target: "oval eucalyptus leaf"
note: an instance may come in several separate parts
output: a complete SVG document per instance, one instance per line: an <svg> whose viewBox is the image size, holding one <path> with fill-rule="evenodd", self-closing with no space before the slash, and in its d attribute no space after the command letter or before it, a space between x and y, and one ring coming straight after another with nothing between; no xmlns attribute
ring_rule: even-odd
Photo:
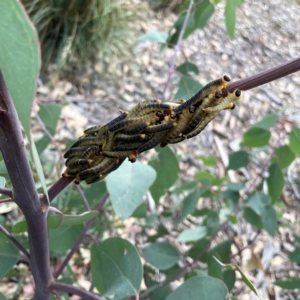
<svg viewBox="0 0 300 300"><path fill-rule="evenodd" d="M178 174L180 170L178 161L175 155L172 150L168 147L162 149L158 147L158 157L148 163L157 171L157 176L155 181L153 185L151 186L150 191L156 203L158 202L161 196L165 194L170 187L174 184L178 177Z"/></svg>
<svg viewBox="0 0 300 300"><path fill-rule="evenodd" d="M6 179L4 177L0 177L0 187L3 187L1 188L5 187Z"/></svg>
<svg viewBox="0 0 300 300"><path fill-rule="evenodd" d="M298 155L300 155L300 128L292 128L292 130L290 134L290 147L293 152Z"/></svg>
<svg viewBox="0 0 300 300"><path fill-rule="evenodd" d="M53 229L49 231L49 240L50 246L51 256L58 257L64 256L66 253L66 251L72 248L79 237L82 233L84 229L84 225L74 225L72 226L61 226L56 229Z"/></svg>
<svg viewBox="0 0 300 300"><path fill-rule="evenodd" d="M40 106L40 109L38 113L39 117L40 117L49 133L53 136L55 135L57 124L60 116L61 110L61 106L52 104L47 104L49 105L44 105ZM47 147L50 142L50 138L45 134L44 135L41 139L36 142L36 147L39 154L41 154Z"/></svg>
<svg viewBox="0 0 300 300"><path fill-rule="evenodd" d="M194 64L189 62L185 62L177 67L176 70L182 74L182 75L186 76L190 76L190 73L199 74L199 70L197 66Z"/></svg>
<svg viewBox="0 0 300 300"><path fill-rule="evenodd" d="M134 163L130 163L129 161L125 161L119 168L108 176L106 182L108 191L110 195L112 203L113 208L116 214L123 220L131 216L135 209L139 206L142 201L142 197L152 184L154 182L156 175L155 171L153 168L138 161Z"/></svg>
<svg viewBox="0 0 300 300"><path fill-rule="evenodd" d="M38 38L35 29L19 1L0 1L0 9L1 13L0 22L0 54L0 65L10 93L15 105L19 118L28 137L30 132L30 119L31 107L34 96L36 84L36 80L38 76L40 65L40 55Z"/></svg>
<svg viewBox="0 0 300 300"><path fill-rule="evenodd" d="M187 242L196 241L201 239L207 235L207 228L203 226L199 226L201 227L195 227L182 231L177 238L177 241L180 242Z"/></svg>
<svg viewBox="0 0 300 300"><path fill-rule="evenodd" d="M171 245L170 244L161 242L162 243L154 243L148 246L143 249L142 254L143 258L152 265L160 270L166 270L170 268L174 265L179 261L180 257L179 253L176 248Z"/></svg>
<svg viewBox="0 0 300 300"><path fill-rule="evenodd" d="M6 274L15 264L18 261L19 257L19 252L17 248L8 240L4 234L0 234L0 279L1 281Z"/></svg>
<svg viewBox="0 0 300 300"><path fill-rule="evenodd" d="M228 170L233 169L231 170L236 170L240 168L245 167L249 164L249 154L245 151L240 150L240 151L235 152L229 156L229 163L227 167Z"/></svg>
<svg viewBox="0 0 300 300"><path fill-rule="evenodd" d="M99 246L92 246L91 253L91 266L93 279L93 283L102 295L110 299L116 300L125 298L126 296L137 295L139 290L142 279L142 264L136 248L131 243L124 239L118 237L114 237L103 241Z"/></svg>
<svg viewBox="0 0 300 300"><path fill-rule="evenodd" d="M197 277L193 277L187 280L171 294L165 300L180 300L184 299L193 300L228 300L229 298L228 291L226 286L221 280L210 277L202 276Z"/></svg>
<svg viewBox="0 0 300 300"><path fill-rule="evenodd" d="M202 88L202 85L197 81L191 78L187 77L181 77L178 88L178 91L176 92L175 99L187 99L190 97Z"/></svg>
<svg viewBox="0 0 300 300"><path fill-rule="evenodd" d="M168 33L167 32L159 31L154 31L156 30L148 32L139 38L139 42L143 42L160 43L166 43L168 37Z"/></svg>
<svg viewBox="0 0 300 300"><path fill-rule="evenodd" d="M261 120L252 126L252 127L261 128L267 130L268 130L275 125L279 118L280 117L276 114L268 114Z"/></svg>
<svg viewBox="0 0 300 300"><path fill-rule="evenodd" d="M268 188L268 192L272 200L272 203L275 203L279 198L282 192L284 185L284 178L281 170L278 164L272 164L269 168L269 176L267 179Z"/></svg>
<svg viewBox="0 0 300 300"><path fill-rule="evenodd" d="M267 145L271 134L270 133L269 131L262 128L260 128L252 127L245 132L243 136L243 141L239 144L243 147L262 147Z"/></svg>
<svg viewBox="0 0 300 300"><path fill-rule="evenodd" d="M281 146L275 150L272 162L274 163L278 163L279 167L282 169L286 168L293 162L295 158L295 154L294 153L290 148L289 146L285 145L286 146Z"/></svg>
<svg viewBox="0 0 300 300"><path fill-rule="evenodd" d="M285 280L281 281L278 281L274 282L274 285L281 287L281 288L290 290L299 289L300 285L300 278L290 277Z"/></svg>
<svg viewBox="0 0 300 300"><path fill-rule="evenodd" d="M235 0L226 0L225 15L225 19L226 29L229 36L232 40L234 38L236 22L236 9Z"/></svg>

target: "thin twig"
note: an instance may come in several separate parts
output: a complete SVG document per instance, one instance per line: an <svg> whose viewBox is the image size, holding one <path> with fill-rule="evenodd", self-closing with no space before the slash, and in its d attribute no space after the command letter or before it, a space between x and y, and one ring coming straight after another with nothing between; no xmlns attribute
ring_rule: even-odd
<svg viewBox="0 0 300 300"><path fill-rule="evenodd" d="M67 255L62 263L58 269L53 273L54 278L58 278L58 276L62 273L64 269L67 265L70 260L79 247L79 245L80 245L87 234L93 223L96 218L96 217L88 221L83 231L78 239L70 251ZM107 192L96 209L98 211L100 211L103 207L109 196L109 195Z"/></svg>
<svg viewBox="0 0 300 300"><path fill-rule="evenodd" d="M94 300L104 300L106 299L102 297L77 287L67 284L56 282L54 282L49 286L48 291L54 291L52 290L60 291L72 294L77 295L83 298L83 299Z"/></svg>
<svg viewBox="0 0 300 300"><path fill-rule="evenodd" d="M62 163L64 163L64 159L63 154L58 144L55 140L54 138L48 130L41 119L37 113L36 116L36 117L39 124L42 128L42 129L51 141L59 154L60 159ZM85 206L86 206L87 210L91 210L90 206L83 192L82 188L78 185L76 185L76 188L81 196ZM51 202L51 199L50 200Z"/></svg>
<svg viewBox="0 0 300 300"><path fill-rule="evenodd" d="M4 198L6 199L1 199L0 202L1 203L14 202L12 198Z"/></svg>
<svg viewBox="0 0 300 300"><path fill-rule="evenodd" d="M0 226L0 231L15 245L26 257L30 258L30 254L29 253L15 238L1 225Z"/></svg>
<svg viewBox="0 0 300 300"><path fill-rule="evenodd" d="M185 18L182 26L180 32L177 42L174 48L174 52L170 67L169 67L167 80L164 87L161 98L164 99L165 95L165 93L169 85L171 78L172 75L174 71L176 60L177 54L180 49L180 46L182 39L184 33L190 16L192 8L194 4L194 0L190 0L189 6L187 10Z"/></svg>
<svg viewBox="0 0 300 300"><path fill-rule="evenodd" d="M268 70L259 73L254 75L228 84L227 89L231 92L238 88L242 90L248 90L253 88L259 86L288 75L300 70L300 57L294 59L287 62L283 63Z"/></svg>
<svg viewBox="0 0 300 300"><path fill-rule="evenodd" d="M5 196L13 197L13 194L12 189L1 187L0 188L0 194L7 195Z"/></svg>

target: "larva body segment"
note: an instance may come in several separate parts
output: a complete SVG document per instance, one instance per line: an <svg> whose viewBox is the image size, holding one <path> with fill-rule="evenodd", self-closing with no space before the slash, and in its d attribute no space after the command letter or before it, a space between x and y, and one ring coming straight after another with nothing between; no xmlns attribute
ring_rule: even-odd
<svg viewBox="0 0 300 300"><path fill-rule="evenodd" d="M102 155L106 157L113 158L125 158L134 150L129 150L125 151L105 151L101 152Z"/></svg>
<svg viewBox="0 0 300 300"><path fill-rule="evenodd" d="M130 128L124 129L123 128L122 133L129 135L132 135L137 134L141 132L150 125L150 123L144 122L142 123L141 123L137 125Z"/></svg>
<svg viewBox="0 0 300 300"><path fill-rule="evenodd" d="M206 127L208 123L212 120L218 115L219 111L215 112L214 112L206 114L195 128L187 134L183 135L184 138L187 139L191 138L197 135L202 132L202 130Z"/></svg>
<svg viewBox="0 0 300 300"><path fill-rule="evenodd" d="M191 119L193 116L194 111L190 112L190 108L186 108L188 109L183 110L181 114L177 117L178 119L178 121L177 126L170 130L167 135L166 135L162 141L162 145L166 146L169 142L180 135L184 130L188 123Z"/></svg>
<svg viewBox="0 0 300 300"><path fill-rule="evenodd" d="M228 96L223 99L218 105L210 107L204 108L203 109L204 112L209 113L215 112L219 112L224 109L228 107L231 103L238 101L242 98L242 92L238 89L233 92L234 93L229 93Z"/></svg>
<svg viewBox="0 0 300 300"><path fill-rule="evenodd" d="M82 171L78 174L77 174L76 178L79 179L80 179L80 181L84 180L90 176L93 175L99 174L105 169L112 163L113 163L114 159L109 158L105 157L99 164L95 166Z"/></svg>
<svg viewBox="0 0 300 300"><path fill-rule="evenodd" d="M76 168L77 166L81 166L90 165L92 162L92 160L88 159L78 159L77 157L77 159L71 162L71 164L70 162L68 166L70 169L75 167Z"/></svg>
<svg viewBox="0 0 300 300"><path fill-rule="evenodd" d="M178 124L176 123L162 123L164 124L153 125L146 128L143 132L146 134L151 134L165 131L169 130L173 128Z"/></svg>
<svg viewBox="0 0 300 300"><path fill-rule="evenodd" d="M151 140L146 143L145 143L138 148L138 152L141 153L146 151L152 148L153 148L159 144L165 135L167 133L163 132L161 133L159 133L153 136Z"/></svg>
<svg viewBox="0 0 300 300"><path fill-rule="evenodd" d="M129 117L138 117L149 114L149 113L153 111L164 110L169 110L173 108L169 104L158 102L156 102L145 104L143 102L138 105L141 105L139 109L140 110L135 111L133 114L129 113ZM142 105L143 104L145 105Z"/></svg>
<svg viewBox="0 0 300 300"><path fill-rule="evenodd" d="M138 149L138 147L142 144L140 143L130 143L132 144L127 144L114 146L114 150L117 151L133 151Z"/></svg>
<svg viewBox="0 0 300 300"><path fill-rule="evenodd" d="M100 125L92 127L84 131L84 136L100 136L104 134L108 128L109 127L113 125L126 118L128 114L127 112L123 112L123 113L105 125Z"/></svg>
<svg viewBox="0 0 300 300"><path fill-rule="evenodd" d="M225 87L230 80L230 78L226 75L225 75L221 78L217 79L210 82L206 85L194 95L192 97L182 104L173 109L177 113L181 112L183 109L187 108L192 105L197 105L197 103L210 94L214 94L219 90L220 90Z"/></svg>
<svg viewBox="0 0 300 300"><path fill-rule="evenodd" d="M148 100L138 103L128 114L128 118L130 118L140 116L140 112L148 105L154 104L158 104L161 103L161 100L157 99L155 100Z"/></svg>
<svg viewBox="0 0 300 300"><path fill-rule="evenodd" d="M82 157L83 158L88 159L92 157L95 153L97 150L98 152L98 147L94 145L89 147L83 152Z"/></svg>
<svg viewBox="0 0 300 300"><path fill-rule="evenodd" d="M81 156L87 148L88 147L74 147L70 148L64 155L64 158L70 158L76 156Z"/></svg>
<svg viewBox="0 0 300 300"><path fill-rule="evenodd" d="M103 135L99 137L89 136L81 138L72 145L71 148L77 147L88 146L99 145L99 146L103 144L104 140L104 136Z"/></svg>
<svg viewBox="0 0 300 300"><path fill-rule="evenodd" d="M130 135L119 133L115 136L115 142L120 142L124 143L133 142L138 142L143 140L147 137L145 136L147 135L143 134Z"/></svg>

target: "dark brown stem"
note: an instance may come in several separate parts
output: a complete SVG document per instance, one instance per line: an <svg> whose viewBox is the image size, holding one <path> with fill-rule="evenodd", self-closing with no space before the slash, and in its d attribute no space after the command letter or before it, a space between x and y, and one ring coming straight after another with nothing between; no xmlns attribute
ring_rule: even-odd
<svg viewBox="0 0 300 300"><path fill-rule="evenodd" d="M89 220L86 225L83 232L82 233L62 263L58 269L53 273L54 278L58 278L58 277L63 271L66 266L72 257L79 247L81 243L87 234L87 233L91 227L92 224L96 218L92 218L94 219ZM107 192L106 194L101 201L96 210L99 211L102 209L109 196L109 195Z"/></svg>
<svg viewBox="0 0 300 300"><path fill-rule="evenodd" d="M1 187L0 188L0 194L1 194L11 197L13 196L12 190L7 188ZM1 112L0 114L1 116Z"/></svg>
<svg viewBox="0 0 300 300"><path fill-rule="evenodd" d="M231 92L238 88L242 90L248 90L253 88L267 83L280 78L288 75L298 71L300 70L300 57L299 57L284 63L265 71L259 73L249 77L230 83L227 85L227 89Z"/></svg>
<svg viewBox="0 0 300 300"><path fill-rule="evenodd" d="M42 206L35 185L27 155L18 116L4 79L2 72L0 70L0 147L2 154L13 188L13 198L15 202L21 209L26 219L28 227L29 244L30 250L30 266L35 282L35 291L34 300L48 300L50 293L45 292L45 288L53 279L50 271L49 256L48 230L47 225L47 214L44 212L47 211L47 206Z"/></svg>
<svg viewBox="0 0 300 300"><path fill-rule="evenodd" d="M30 255L28 251L11 235L1 224L0 227L0 231L15 245L28 259L30 256Z"/></svg>
<svg viewBox="0 0 300 300"><path fill-rule="evenodd" d="M106 299L102 297L94 294L90 292L84 290L80 288L66 284L57 282L53 282L49 287L48 289L49 291L53 291L53 290L65 292L71 294L77 295L81 297L83 298L81 299L96 300L104 300Z"/></svg>

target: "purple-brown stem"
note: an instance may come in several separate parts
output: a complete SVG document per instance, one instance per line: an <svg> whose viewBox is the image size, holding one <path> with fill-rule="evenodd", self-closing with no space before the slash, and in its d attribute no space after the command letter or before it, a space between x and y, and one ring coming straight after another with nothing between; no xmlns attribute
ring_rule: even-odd
<svg viewBox="0 0 300 300"><path fill-rule="evenodd" d="M165 93L170 83L171 77L174 71L176 60L177 54L180 49L180 45L190 16L192 8L194 4L194 0L190 0L189 6L187 10L183 25L182 25L178 39L174 48L174 52L173 56L169 69L168 73L168 77L163 90L161 98L164 99L165 95Z"/></svg>
<svg viewBox="0 0 300 300"><path fill-rule="evenodd" d="M0 188L0 194L1 194L11 197L13 196L12 190L7 188L1 187ZM1 116L1 112L0 114Z"/></svg>
<svg viewBox="0 0 300 300"><path fill-rule="evenodd" d="M54 278L58 278L58 277L63 271L66 266L72 257L79 247L79 246L87 234L92 224L96 218L92 218L94 219L89 220L86 225L82 233L62 263L58 269L53 273ZM109 195L107 192L96 209L98 211L100 211L103 207L109 196Z"/></svg>
<svg viewBox="0 0 300 300"><path fill-rule="evenodd" d="M54 282L49 286L48 291L54 291L52 290L60 291L72 294L78 295L79 296L83 298L81 299L98 300L104 300L106 299L102 297L87 291L77 287L62 283L56 282Z"/></svg>
<svg viewBox="0 0 300 300"><path fill-rule="evenodd" d="M270 69L240 80L234 82L230 82L227 86L227 89L231 92L238 88L245 91L272 81L288 75L300 70L300 57L294 59L287 62L281 64Z"/></svg>
<svg viewBox="0 0 300 300"><path fill-rule="evenodd" d="M30 255L28 251L11 235L1 224L0 227L0 231L15 245L28 259L30 256Z"/></svg>
<svg viewBox="0 0 300 300"><path fill-rule="evenodd" d="M47 209L47 204L43 207L41 204L40 198L37 192L27 156L26 150L17 113L5 82L2 72L0 70L0 147L2 154L13 188L13 198L15 202L21 209L27 221L30 253L30 266L35 282L35 291L34 300L46 300L50 297L50 292L45 292L45 288L53 279L50 269L50 264L47 221L47 215L45 212Z"/></svg>

